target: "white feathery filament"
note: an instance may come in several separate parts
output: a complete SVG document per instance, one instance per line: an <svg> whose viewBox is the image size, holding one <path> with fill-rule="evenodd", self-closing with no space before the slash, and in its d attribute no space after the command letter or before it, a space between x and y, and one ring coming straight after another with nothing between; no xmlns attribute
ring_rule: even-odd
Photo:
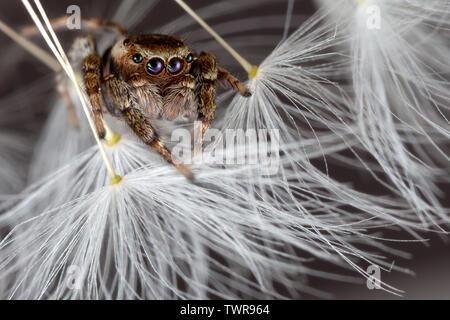
<svg viewBox="0 0 450 320"><path fill-rule="evenodd" d="M258 68L257 66L253 65L244 58L235 50L215 31L199 16L182 0L174 0L195 20L223 46L225 50L227 50L242 67L247 71L249 78L252 78L256 76Z"/></svg>
<svg viewBox="0 0 450 320"><path fill-rule="evenodd" d="M116 184L120 182L121 178L116 174L108 157L101 141L96 132L95 126L89 112L88 105L89 103L84 95L71 65L54 31L42 5L39 0L34 0L34 2L48 30L48 33L37 14L30 4L29 0L22 0L25 7L58 61L72 82L81 101L82 107L95 138L104 162L111 179L111 184Z"/></svg>

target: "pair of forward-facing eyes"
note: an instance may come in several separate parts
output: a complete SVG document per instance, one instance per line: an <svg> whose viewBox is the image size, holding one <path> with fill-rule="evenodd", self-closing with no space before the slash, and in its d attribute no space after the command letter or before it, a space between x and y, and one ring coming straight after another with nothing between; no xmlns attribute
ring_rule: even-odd
<svg viewBox="0 0 450 320"><path fill-rule="evenodd" d="M173 57L167 62L159 57L154 57L150 58L147 62L146 67L147 72L154 75L161 73L165 68L170 74L175 75L179 73L183 70L186 63L188 64L193 62L194 58L191 52L185 58L177 57ZM145 61L141 54L134 54L133 56L133 60L136 64L140 64Z"/></svg>

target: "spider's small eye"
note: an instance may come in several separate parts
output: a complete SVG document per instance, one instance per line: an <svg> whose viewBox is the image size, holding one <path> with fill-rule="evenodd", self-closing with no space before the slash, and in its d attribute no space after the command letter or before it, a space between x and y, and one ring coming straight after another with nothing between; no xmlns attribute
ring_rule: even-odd
<svg viewBox="0 0 450 320"><path fill-rule="evenodd" d="M160 73L164 68L164 63L162 59L158 58L153 58L149 60L147 64L147 70L150 74L154 74L155 75Z"/></svg>
<svg viewBox="0 0 450 320"><path fill-rule="evenodd" d="M130 40L128 39L126 39L123 41L123 45L127 46L130 42Z"/></svg>
<svg viewBox="0 0 450 320"><path fill-rule="evenodd" d="M133 55L133 61L136 63L141 63L143 60L143 58L141 54L137 54Z"/></svg>
<svg viewBox="0 0 450 320"><path fill-rule="evenodd" d="M186 60L189 64L190 63L193 61L193 56L191 52L186 58Z"/></svg>
<svg viewBox="0 0 450 320"><path fill-rule="evenodd" d="M168 69L170 73L174 74L178 73L182 70L184 65L184 61L182 59L178 58L175 57L170 60L168 64Z"/></svg>

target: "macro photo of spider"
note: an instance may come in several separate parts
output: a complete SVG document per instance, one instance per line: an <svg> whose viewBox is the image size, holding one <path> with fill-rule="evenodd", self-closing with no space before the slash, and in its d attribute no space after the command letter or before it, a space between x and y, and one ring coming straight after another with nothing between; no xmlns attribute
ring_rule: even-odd
<svg viewBox="0 0 450 320"><path fill-rule="evenodd" d="M212 318L231 312L276 316L270 300L299 299L382 299L449 298L450 159L449 154L450 51L448 45L450 2L441 0L169 0L24 0L0 4L0 71L0 226L0 299L97 300L264 300L268 302L207 309L200 303L180 304L166 310L168 320L200 315Z"/></svg>
<svg viewBox="0 0 450 320"><path fill-rule="evenodd" d="M159 140L158 134L149 120L160 119L181 123L199 120L202 124L199 144L202 145L205 133L210 127L215 114L216 82L226 82L243 96L247 97L251 95L247 87L225 69L219 66L217 59L213 54L206 52L195 54L179 37L168 35L128 35L125 28L115 23L94 18L83 17L83 21L92 28L112 27L121 35L115 44L102 54L98 53L95 38L91 35L79 36L68 53L72 65L82 67L84 86L91 104L97 132L100 138L104 139L106 134L102 114L106 113L124 120L141 140L162 156L168 162L173 165L188 179L193 179L192 173L182 163L174 163L170 150ZM71 122L76 127L77 120L67 90L62 84L58 88L70 108ZM52 23L55 27L65 26L68 16L55 19ZM37 28L25 28L25 33L29 34Z"/></svg>

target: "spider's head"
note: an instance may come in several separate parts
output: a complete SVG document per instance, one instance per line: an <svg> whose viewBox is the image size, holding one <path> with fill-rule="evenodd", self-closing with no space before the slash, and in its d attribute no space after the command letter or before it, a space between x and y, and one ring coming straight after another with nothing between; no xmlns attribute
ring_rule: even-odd
<svg viewBox="0 0 450 320"><path fill-rule="evenodd" d="M164 35L139 35L125 37L119 40L112 49L111 56L118 70L125 81L137 76L152 81L161 82L188 72L194 59L194 55L185 43L177 37Z"/></svg>

